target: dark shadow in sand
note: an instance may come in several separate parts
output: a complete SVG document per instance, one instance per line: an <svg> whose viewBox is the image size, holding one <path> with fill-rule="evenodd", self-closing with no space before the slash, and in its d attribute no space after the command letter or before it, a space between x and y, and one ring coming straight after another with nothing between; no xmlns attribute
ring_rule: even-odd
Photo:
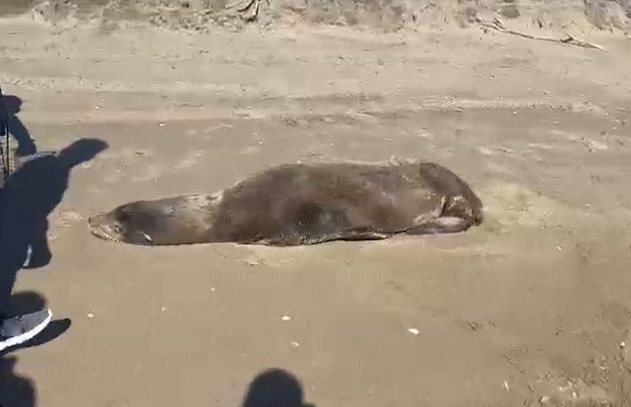
<svg viewBox="0 0 631 407"><path fill-rule="evenodd" d="M0 406L5 407L36 407L36 392L34 384L32 380L26 377L21 376L15 372L15 366L18 358L12 357L0 357Z"/></svg>
<svg viewBox="0 0 631 407"><path fill-rule="evenodd" d="M52 256L49 249L47 237L48 224L47 217L61 200L67 188L70 174L73 167L91 159L108 146L105 142L95 139L81 139L62 150L56 155L44 156L24 163L19 170L12 174L0 190L0 314L19 315L36 311L46 308L46 301L44 297L34 292L24 292L11 296L17 273L23 266L31 248L29 268L41 267L49 263ZM36 391L32 379L18 375L16 371L16 357L7 355L20 349L41 345L58 337L68 330L71 324L70 319L52 320L43 332L27 343L0 352L0 407L36 407ZM0 112L0 119L7 120L9 131L18 143L16 155L21 156L37 153L35 144L28 131L16 115L20 111L21 100L14 96L3 96L1 100L4 112Z"/></svg>
<svg viewBox="0 0 631 407"><path fill-rule="evenodd" d="M260 373L251 383L242 405L242 407L315 407L315 405L305 403L302 386L298 379L293 375L285 370L273 368Z"/></svg>
<svg viewBox="0 0 631 407"><path fill-rule="evenodd" d="M97 139L80 139L60 151L55 155L47 155L26 162L15 172L11 175L0 192L0 311L7 313L15 313L10 297L17 273L23 266L28 257L28 250L31 249L28 268L35 268L47 265L51 259L47 236L49 215L60 202L67 188L72 168L91 159L109 146L105 142Z"/></svg>
<svg viewBox="0 0 631 407"><path fill-rule="evenodd" d="M35 143L29 132L17 115L21 111L22 101L19 97L12 95L3 95L1 100L4 108L4 118L7 122L9 132L14 137L17 142L17 148L15 152L16 156L20 157L28 155L35 154L37 150Z"/></svg>

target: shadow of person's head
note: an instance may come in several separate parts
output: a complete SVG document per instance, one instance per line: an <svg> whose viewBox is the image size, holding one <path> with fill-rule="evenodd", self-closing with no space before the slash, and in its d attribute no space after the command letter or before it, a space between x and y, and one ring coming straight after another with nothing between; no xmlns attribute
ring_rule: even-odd
<svg viewBox="0 0 631 407"><path fill-rule="evenodd" d="M243 407L316 407L309 404L305 404L302 386L296 377L285 370L273 368L265 371L258 375L251 383L243 403Z"/></svg>
<svg viewBox="0 0 631 407"><path fill-rule="evenodd" d="M92 159L101 152L108 148L108 144L104 141L99 139L84 138L76 141L58 152L58 158L66 167L71 168L75 166L91 160Z"/></svg>
<svg viewBox="0 0 631 407"><path fill-rule="evenodd" d="M12 115L19 113L21 109L22 105L22 99L17 96L13 95L3 95L1 101L6 113Z"/></svg>
<svg viewBox="0 0 631 407"><path fill-rule="evenodd" d="M80 139L61 150L55 155L47 155L27 161L7 180L4 193L6 196L5 203L9 206L4 209L16 212L15 222L24 221L23 217L40 218L49 214L60 201L67 188L72 168L95 157L99 153L108 147L107 143L98 139ZM15 223L15 227L19 228L21 224Z"/></svg>

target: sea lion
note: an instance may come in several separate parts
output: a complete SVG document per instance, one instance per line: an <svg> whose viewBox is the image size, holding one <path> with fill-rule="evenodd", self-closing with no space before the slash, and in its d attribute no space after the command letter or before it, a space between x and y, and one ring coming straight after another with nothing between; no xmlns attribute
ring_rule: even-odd
<svg viewBox="0 0 631 407"><path fill-rule="evenodd" d="M132 202L118 207L109 212L90 217L88 221L91 234L106 240L139 245L174 245L225 242L279 246L309 245L334 240L368 240L383 239L402 233L412 235L462 232L483 221L482 203L465 181L443 166L429 162L387 164L344 163L289 164L278 166L255 174L231 187L212 194L183 195L154 200Z"/></svg>

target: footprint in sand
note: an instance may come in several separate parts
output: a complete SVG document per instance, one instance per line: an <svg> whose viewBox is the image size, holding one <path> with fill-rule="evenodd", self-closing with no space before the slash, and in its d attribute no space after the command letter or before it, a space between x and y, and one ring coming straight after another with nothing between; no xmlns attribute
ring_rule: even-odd
<svg viewBox="0 0 631 407"><path fill-rule="evenodd" d="M108 152L101 157L100 158L102 162L107 162L109 168L107 168L107 175L102 179L106 183L117 183L121 178L126 176L129 172L130 167L136 162L145 158L154 155L149 151L143 150L123 149L116 151ZM155 171L156 169L149 165L143 167L144 171L149 173L132 179L137 181L151 179L156 176ZM113 170L108 169L113 167Z"/></svg>
<svg viewBox="0 0 631 407"><path fill-rule="evenodd" d="M553 130L552 133L554 136L561 137L567 140L577 144L583 146L591 152L598 151L604 151L609 149L609 147L606 143L596 140L577 134L569 133L558 130Z"/></svg>
<svg viewBox="0 0 631 407"><path fill-rule="evenodd" d="M510 175L514 174L514 170L513 172L509 167L504 166L491 162L486 162L485 165L488 170L493 173L503 175Z"/></svg>
<svg viewBox="0 0 631 407"><path fill-rule="evenodd" d="M198 159L204 155L204 151L200 150L194 151L183 159L176 163L172 168L179 170L190 168L194 166L198 163Z"/></svg>
<svg viewBox="0 0 631 407"><path fill-rule="evenodd" d="M541 143L528 143L527 145L530 149L539 150L545 150L547 151L554 150L554 147L550 145Z"/></svg>
<svg viewBox="0 0 631 407"><path fill-rule="evenodd" d="M131 177L131 180L137 182L144 182L154 180L158 178L163 172L163 168L160 166L154 164L150 164L143 167L141 171L136 175Z"/></svg>
<svg viewBox="0 0 631 407"><path fill-rule="evenodd" d="M584 210L572 208L554 199L537 193L521 185L499 181L491 181L479 193L485 206L486 220L483 224L501 232L508 232L516 226L531 228L544 228L554 224L569 224L574 219L584 216Z"/></svg>
<svg viewBox="0 0 631 407"><path fill-rule="evenodd" d="M246 155L255 154L259 152L260 151L260 147L258 146L250 146L240 151L240 154Z"/></svg>
<svg viewBox="0 0 631 407"><path fill-rule="evenodd" d="M478 147L477 150L482 154L488 156L493 156L494 154L494 153L490 148L482 146L483 147Z"/></svg>
<svg viewBox="0 0 631 407"><path fill-rule="evenodd" d="M479 152L484 155L489 156L493 156L495 155L499 152L509 156L514 155L515 152L516 151L512 149L501 145L498 145L491 148L492 147L480 146L482 147L477 147L478 152Z"/></svg>
<svg viewBox="0 0 631 407"><path fill-rule="evenodd" d="M55 224L57 226L63 228L67 227L75 223L77 223L83 220L83 216L79 213L75 211L71 210L62 210L58 215Z"/></svg>

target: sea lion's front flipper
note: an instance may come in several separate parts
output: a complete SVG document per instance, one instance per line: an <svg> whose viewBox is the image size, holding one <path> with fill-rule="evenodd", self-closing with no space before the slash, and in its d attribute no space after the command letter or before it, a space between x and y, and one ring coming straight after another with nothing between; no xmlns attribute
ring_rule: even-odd
<svg viewBox="0 0 631 407"><path fill-rule="evenodd" d="M388 238L390 234L380 233L365 227L358 227L320 235L318 236L312 236L307 240L302 242L305 244L316 244L339 240L344 241L353 241L376 240L382 240Z"/></svg>
<svg viewBox="0 0 631 407"><path fill-rule="evenodd" d="M471 225L471 221L458 217L445 216L434 219L422 224L413 227L405 231L406 234L412 235L435 234L458 233L467 230Z"/></svg>
<svg viewBox="0 0 631 407"><path fill-rule="evenodd" d="M391 235L389 234L377 232L367 227L356 227L333 232L318 234L314 234L305 238L298 235L294 235L289 238L286 236L281 236L263 240L262 243L272 246L313 245L337 240L348 241L377 240L382 240L387 238Z"/></svg>
<svg viewBox="0 0 631 407"><path fill-rule="evenodd" d="M367 230L364 228L357 228L359 229L346 231L342 232L339 236L339 240L351 241L372 240L382 240L387 238L390 236L389 234L381 233L375 231Z"/></svg>

